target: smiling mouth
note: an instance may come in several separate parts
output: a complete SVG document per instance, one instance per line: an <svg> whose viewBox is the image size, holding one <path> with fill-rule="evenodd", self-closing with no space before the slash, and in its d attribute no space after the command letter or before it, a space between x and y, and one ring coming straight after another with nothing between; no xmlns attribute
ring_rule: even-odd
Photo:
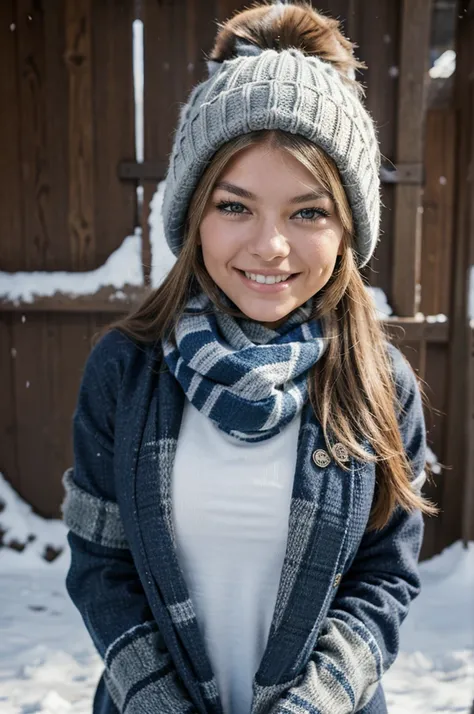
<svg viewBox="0 0 474 714"><path fill-rule="evenodd" d="M249 280L258 284L267 285L273 285L281 283L286 283L290 281L298 275L297 273L289 273L269 274L255 273L248 271L237 269L243 276Z"/></svg>

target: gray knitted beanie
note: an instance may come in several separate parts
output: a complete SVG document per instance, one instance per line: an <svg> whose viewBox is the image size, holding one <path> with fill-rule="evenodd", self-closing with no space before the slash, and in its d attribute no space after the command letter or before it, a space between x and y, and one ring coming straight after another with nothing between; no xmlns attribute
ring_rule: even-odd
<svg viewBox="0 0 474 714"><path fill-rule="evenodd" d="M368 262L375 248L379 234L380 203L379 184L379 149L372 120L362 104L356 91L330 63L292 48L279 51L271 49L262 50L254 45L238 41L236 57L220 63L209 62L209 77L193 89L181 112L167 174L163 205L163 216L166 239L173 253L178 256L183 243L186 215L194 191L203 172L218 149L231 139L258 130L280 130L305 137L325 151L334 161L339 171L353 215L360 268Z"/></svg>

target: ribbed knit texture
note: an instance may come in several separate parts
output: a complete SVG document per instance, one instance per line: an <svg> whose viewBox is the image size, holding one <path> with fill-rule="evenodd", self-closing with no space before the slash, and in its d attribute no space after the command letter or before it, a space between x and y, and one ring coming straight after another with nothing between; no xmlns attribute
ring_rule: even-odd
<svg viewBox="0 0 474 714"><path fill-rule="evenodd" d="M243 54L220 64L210 63L210 77L195 87L182 111L176 133L167 176L163 207L163 216L166 239L174 254L178 256L183 240L186 215L192 195L205 168L218 149L230 140L253 131L277 129L305 137L325 151L334 161L339 171L353 214L357 250L361 268L370 258L378 241L380 213L379 171L380 155L373 122L350 83L329 63L293 48L281 51L265 50L256 55Z"/></svg>
<svg viewBox="0 0 474 714"><path fill-rule="evenodd" d="M320 321L311 318L312 300L297 309L282 326L273 330L251 320L238 319L219 310L206 295L201 294L191 299L175 330L175 344L168 339L163 342L164 359L189 400L195 407L214 422L219 429L243 441L262 441L275 435L300 412L308 396L307 380L308 371L324 353L326 342L323 337Z"/></svg>

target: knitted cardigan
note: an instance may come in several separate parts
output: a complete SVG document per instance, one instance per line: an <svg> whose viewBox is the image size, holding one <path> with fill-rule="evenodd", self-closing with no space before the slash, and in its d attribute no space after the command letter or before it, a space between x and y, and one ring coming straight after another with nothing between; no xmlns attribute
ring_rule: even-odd
<svg viewBox="0 0 474 714"><path fill-rule="evenodd" d="M115 330L101 339L87 360L74 417L74 467L65 473L66 497L63 508L72 555L66 585L104 662L104 672L95 695L94 714L222 714L222 708L215 681L175 551L171 512L170 477L185 396L173 376L167 371L157 347L138 345ZM326 449L320 426L308 404L303 410L298 443L297 465L291 503L287 548L268 642L253 684L252 714L351 714L385 714L386 708L379 680L398 654L399 628L419 587L417 562L424 525L419 511L408 514L397 507L385 529L367 533L367 524L375 489L375 466L351 458L348 470L312 457L316 451ZM420 395L413 372L397 349L389 346L401 407L399 420L403 442L414 471L413 489L419 489L424 481L425 431ZM169 394L169 401L156 412L157 392Z"/></svg>

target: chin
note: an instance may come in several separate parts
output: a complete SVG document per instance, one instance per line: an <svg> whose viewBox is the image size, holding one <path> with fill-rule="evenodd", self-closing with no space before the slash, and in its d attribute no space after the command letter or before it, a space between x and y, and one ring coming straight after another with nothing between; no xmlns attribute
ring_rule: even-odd
<svg viewBox="0 0 474 714"><path fill-rule="evenodd" d="M274 311L269 311L254 309L247 309L243 306L239 306L239 309L250 319L260 323L272 323L284 320L291 312L291 309L286 310Z"/></svg>

